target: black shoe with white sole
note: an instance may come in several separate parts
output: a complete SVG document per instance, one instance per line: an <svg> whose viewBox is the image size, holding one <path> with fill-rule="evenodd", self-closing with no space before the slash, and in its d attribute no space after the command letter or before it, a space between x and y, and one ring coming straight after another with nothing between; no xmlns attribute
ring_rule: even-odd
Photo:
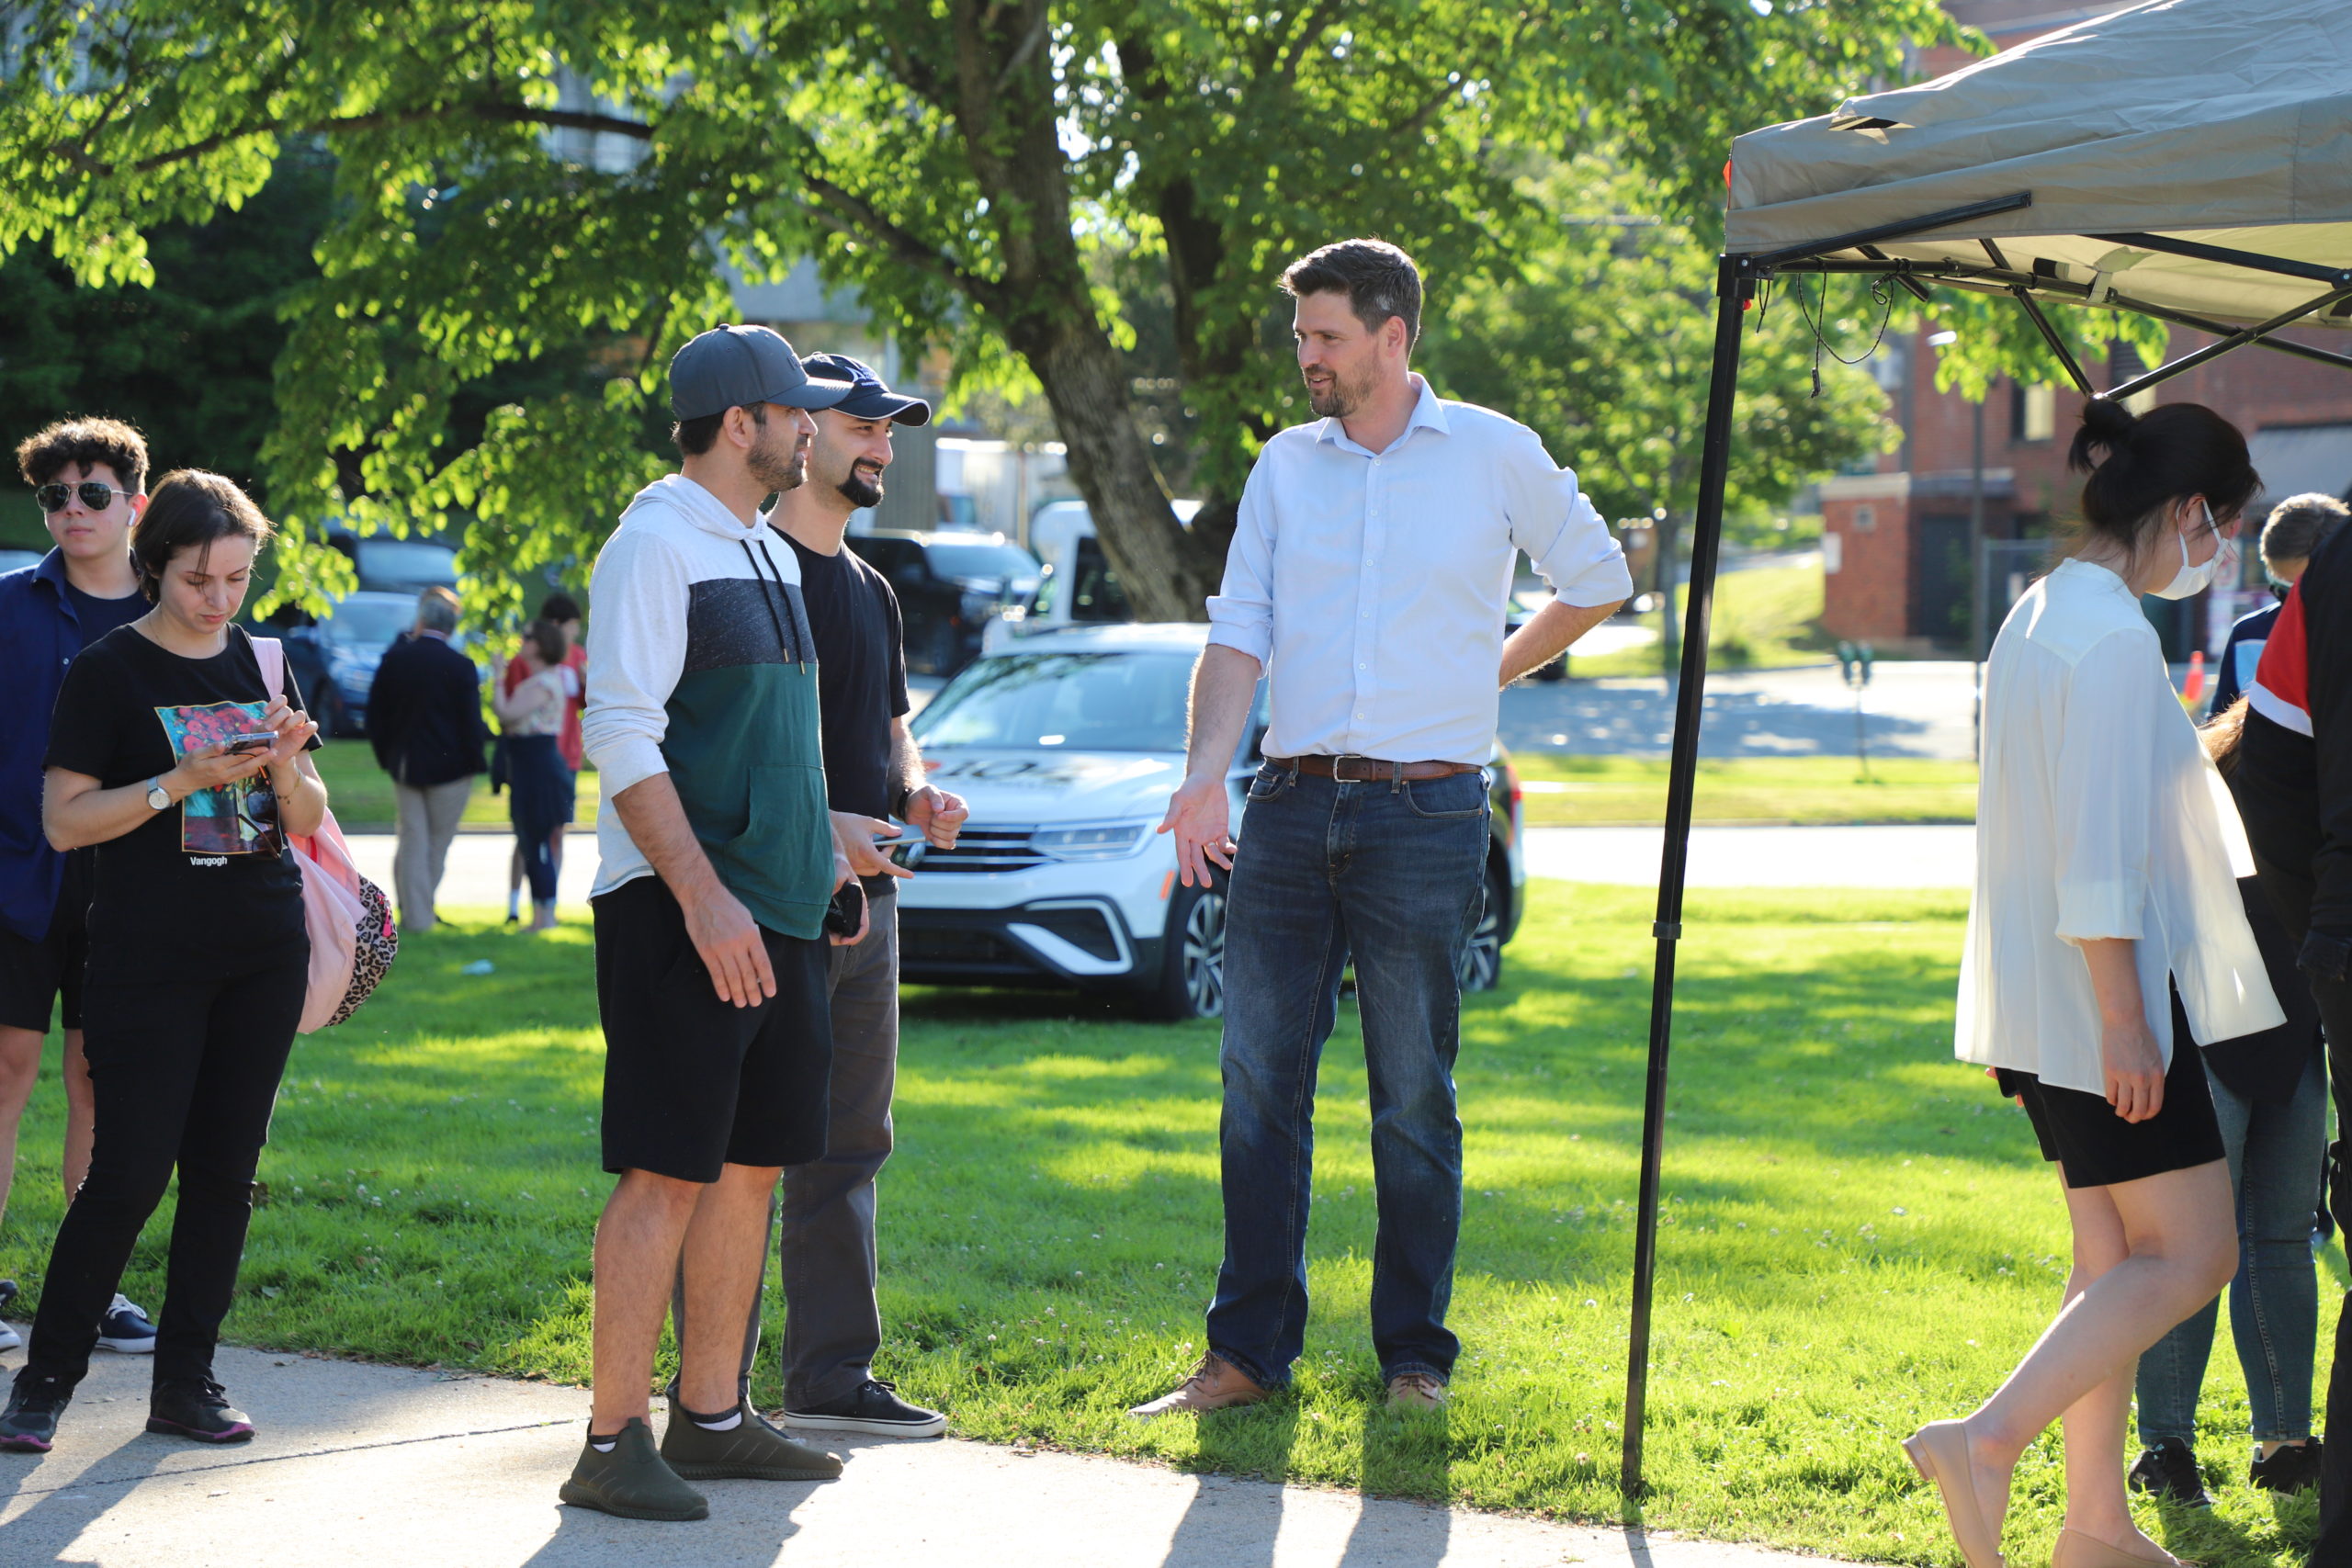
<svg viewBox="0 0 2352 1568"><path fill-rule="evenodd" d="M783 1423L789 1429L844 1431L908 1438L937 1438L944 1434L946 1419L944 1414L911 1404L899 1397L892 1382L869 1378L852 1393L832 1401L786 1406Z"/></svg>

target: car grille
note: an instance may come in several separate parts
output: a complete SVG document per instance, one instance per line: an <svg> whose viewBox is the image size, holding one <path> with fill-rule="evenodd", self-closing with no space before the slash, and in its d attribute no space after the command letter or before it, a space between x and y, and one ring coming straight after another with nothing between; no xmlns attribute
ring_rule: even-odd
<svg viewBox="0 0 2352 1568"><path fill-rule="evenodd" d="M922 874L1002 873L1024 870L1045 863L1048 857L1032 849L1033 827L1001 829L966 829L961 832L954 848L946 851L927 845L917 865Z"/></svg>

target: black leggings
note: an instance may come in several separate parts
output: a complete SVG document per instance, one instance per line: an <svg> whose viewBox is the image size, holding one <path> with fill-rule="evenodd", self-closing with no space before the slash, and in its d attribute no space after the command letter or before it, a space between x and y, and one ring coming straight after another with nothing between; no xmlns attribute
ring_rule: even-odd
<svg viewBox="0 0 2352 1568"><path fill-rule="evenodd" d="M85 997L85 1044L95 1096L95 1144L88 1175L60 1225L44 1278L25 1376L55 1376L68 1391L85 1374L101 1323L144 1224L158 1206L176 1166L178 1194L153 1371L156 1383L209 1376L220 1329L232 1302L251 1211L251 1190L278 1088L303 1007L308 966L307 944L261 969L202 981L140 984L92 983Z"/></svg>

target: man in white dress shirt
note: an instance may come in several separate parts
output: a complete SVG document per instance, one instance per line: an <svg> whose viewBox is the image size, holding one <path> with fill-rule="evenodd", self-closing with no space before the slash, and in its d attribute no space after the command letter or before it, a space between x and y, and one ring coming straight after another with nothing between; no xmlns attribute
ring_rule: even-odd
<svg viewBox="0 0 2352 1568"><path fill-rule="evenodd" d="M1227 1240L1201 1365L1175 1391L1134 1410L1145 1416L1253 1403L1284 1383L1303 1345L1307 1305L1306 1253L1316 1067L1352 958L1367 1055L1378 1224L1371 1299L1372 1335L1392 1405L1438 1406L1460 1347L1444 1324L1461 1219L1462 1139L1451 1072L1458 1043L1457 958L1481 912L1488 835L1487 779L1501 686L1553 660L1631 595L1622 551L1579 489L1531 430L1485 408L1439 399L1408 366L1420 316L1421 283L1409 256L1382 241L1349 240L1312 253L1287 269L1298 357L1315 422L1283 430L1266 443L1244 491L1221 594L1208 601L1212 631L1193 680L1189 767L1161 828L1176 834L1182 875L1195 886L1229 868L1221 1140ZM1237 859L1224 783L1262 670L1271 679L1272 717ZM1556 601L1505 640L1507 601L1521 550L1556 591Z"/></svg>

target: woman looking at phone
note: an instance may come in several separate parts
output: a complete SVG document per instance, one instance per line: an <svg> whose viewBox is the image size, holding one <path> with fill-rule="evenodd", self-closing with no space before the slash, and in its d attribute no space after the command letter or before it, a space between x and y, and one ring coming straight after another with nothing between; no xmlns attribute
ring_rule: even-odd
<svg viewBox="0 0 2352 1568"><path fill-rule="evenodd" d="M326 790L304 752L318 742L289 671L282 696L271 694L249 636L232 623L272 525L229 479L181 470L158 484L130 547L149 613L86 648L65 673L45 761L44 829L59 851L96 845L84 1034L95 1094L96 1141L88 1175L60 1226L43 1283L31 1348L0 1420L0 1450L45 1452L92 1353L100 1321L141 1231L176 1170L179 1183L147 1429L208 1442L244 1441L254 1430L211 1375L217 1337L232 1300L250 1214L250 1190L306 992L309 950L299 872L283 835L314 833L325 814Z"/></svg>
<svg viewBox="0 0 2352 1568"><path fill-rule="evenodd" d="M531 931L545 931L556 926L557 870L553 852L556 829L570 815L571 777L559 750L559 738L571 701L580 696L579 671L566 661L568 644L560 626L543 618L526 626L518 660L525 676L508 690L506 660L493 663L492 705L500 719L507 758L511 820L517 839L517 852L529 881L534 911Z"/></svg>
<svg viewBox="0 0 2352 1568"><path fill-rule="evenodd" d="M2284 1022L2237 893L2232 858L2251 866L2237 816L2175 694L2141 594L2184 599L2230 568L2240 511L2260 486L2240 432L2201 405L2165 405L2140 418L2107 400L2090 400L2069 460L2086 472L2078 551L2025 593L2002 626L1986 667L1976 876L1959 988L1956 1055L1996 1069L2002 1093L2021 1099L2045 1156L2059 1167L2073 1236L2073 1266L2056 1319L1998 1391L1964 1419L1932 1421L1904 1444L1917 1468L1939 1488L1951 1528L1971 1568L1996 1568L2012 1470L2026 1447L2063 1415L2067 1511L2053 1568L2175 1568L2176 1560L2132 1522L2121 1465L2125 1417L2140 1353L2220 1293L2237 1266L2231 1184L2211 1095L2196 1044L2248 1035Z"/></svg>

